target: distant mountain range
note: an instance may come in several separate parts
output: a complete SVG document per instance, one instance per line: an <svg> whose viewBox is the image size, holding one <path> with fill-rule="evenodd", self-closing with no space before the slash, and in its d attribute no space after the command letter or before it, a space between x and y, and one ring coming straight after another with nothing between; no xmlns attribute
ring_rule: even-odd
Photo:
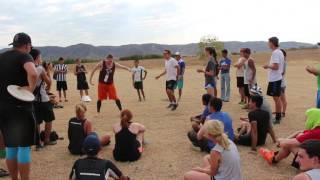
<svg viewBox="0 0 320 180"><path fill-rule="evenodd" d="M198 51L199 51L197 43L194 43L182 45L171 45L148 43L150 44L133 44L118 46L96 46L85 44L80 43L75 45L65 47L51 46L38 47L42 53L42 57L46 60L55 60L60 57L69 58L97 59L100 59L104 57L108 54L112 54L116 57L122 57L134 55L141 55L158 54L162 54L163 49L169 49L173 52L179 51L183 55L192 56L197 55ZM246 47L251 49L253 51L259 52L268 51L267 42L261 41L242 42L234 41L230 41L228 42L224 42L224 47L230 51L228 52L238 52L240 48ZM284 42L279 45L284 49L295 48L307 48L314 47L317 45L307 43L295 42ZM1 53L7 49L2 49L0 51Z"/></svg>

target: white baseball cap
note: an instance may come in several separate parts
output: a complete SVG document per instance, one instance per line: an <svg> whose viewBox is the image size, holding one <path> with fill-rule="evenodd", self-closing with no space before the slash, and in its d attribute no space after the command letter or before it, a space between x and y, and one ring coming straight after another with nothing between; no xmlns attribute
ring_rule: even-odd
<svg viewBox="0 0 320 180"><path fill-rule="evenodd" d="M176 52L175 54L176 56L180 56L180 52Z"/></svg>

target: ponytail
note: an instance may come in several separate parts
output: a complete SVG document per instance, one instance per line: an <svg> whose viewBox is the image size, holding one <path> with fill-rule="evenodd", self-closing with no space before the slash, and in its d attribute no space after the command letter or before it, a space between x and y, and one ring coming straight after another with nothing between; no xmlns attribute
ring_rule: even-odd
<svg viewBox="0 0 320 180"><path fill-rule="evenodd" d="M224 126L220 121L216 120L210 120L205 123L205 127L208 135L209 135L215 139L219 145L223 147L224 149L229 150L229 147L230 143L228 137L224 132Z"/></svg>
<svg viewBox="0 0 320 180"><path fill-rule="evenodd" d="M122 111L120 116L121 120L120 124L122 128L128 128L131 122L132 116L132 114L130 110L126 109Z"/></svg>

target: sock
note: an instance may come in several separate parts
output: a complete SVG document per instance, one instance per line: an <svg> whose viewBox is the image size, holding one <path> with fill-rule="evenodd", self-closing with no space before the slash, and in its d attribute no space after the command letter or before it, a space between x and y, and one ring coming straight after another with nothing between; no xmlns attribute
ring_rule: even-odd
<svg viewBox="0 0 320 180"><path fill-rule="evenodd" d="M120 111L122 111L122 106L120 100L117 100L115 101L117 106Z"/></svg>
<svg viewBox="0 0 320 180"><path fill-rule="evenodd" d="M277 117L275 117L277 121L280 121L281 119L281 113L278 113L277 111L276 116Z"/></svg>
<svg viewBox="0 0 320 180"><path fill-rule="evenodd" d="M101 105L101 100L98 100L97 103L97 112L100 113Z"/></svg>

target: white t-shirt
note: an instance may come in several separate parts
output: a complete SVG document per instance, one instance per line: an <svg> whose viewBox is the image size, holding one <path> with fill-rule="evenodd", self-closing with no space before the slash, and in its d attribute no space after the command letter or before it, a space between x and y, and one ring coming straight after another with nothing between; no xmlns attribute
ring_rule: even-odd
<svg viewBox="0 0 320 180"><path fill-rule="evenodd" d="M134 82L139 82L143 81L143 73L145 70L145 68L141 66L136 67L132 68L132 70L131 70L134 76Z"/></svg>
<svg viewBox="0 0 320 180"><path fill-rule="evenodd" d="M238 77L244 77L244 66L239 67L241 68L237 68L236 75ZM240 63L246 60L245 58L241 57L238 59L238 63Z"/></svg>
<svg viewBox="0 0 320 180"><path fill-rule="evenodd" d="M281 50L279 49L277 49L272 52L272 53L269 65L271 65L275 63L278 64L279 67L278 70L275 70L269 69L268 78L269 82L273 82L277 81L282 80L282 75L284 63L284 56Z"/></svg>
<svg viewBox="0 0 320 180"><path fill-rule="evenodd" d="M173 58L169 58L171 59L165 61L166 76L166 80L168 81L172 80L176 81L177 79L177 68L175 67L179 66L177 61Z"/></svg>

